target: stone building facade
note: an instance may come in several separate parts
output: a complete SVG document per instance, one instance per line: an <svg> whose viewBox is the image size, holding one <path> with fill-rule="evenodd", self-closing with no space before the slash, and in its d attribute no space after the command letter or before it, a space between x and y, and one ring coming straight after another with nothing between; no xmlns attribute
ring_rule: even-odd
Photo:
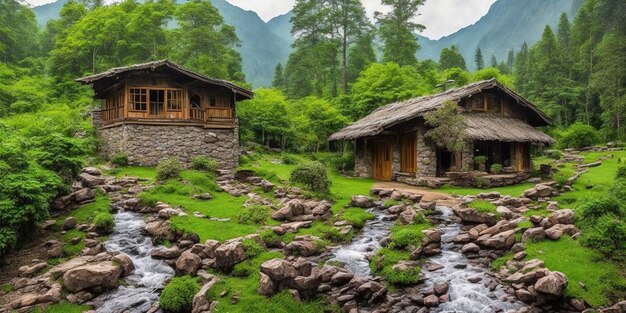
<svg viewBox="0 0 626 313"><path fill-rule="evenodd" d="M200 126L160 125L148 125L127 123L99 129L101 141L100 151L104 157L109 158L117 152L127 153L130 165L140 165L151 166L156 165L162 160L175 157L185 165L190 165L194 156L207 156L219 162L221 168L230 169L234 168L238 165L240 152L239 143L238 125L230 129L211 129Z"/></svg>

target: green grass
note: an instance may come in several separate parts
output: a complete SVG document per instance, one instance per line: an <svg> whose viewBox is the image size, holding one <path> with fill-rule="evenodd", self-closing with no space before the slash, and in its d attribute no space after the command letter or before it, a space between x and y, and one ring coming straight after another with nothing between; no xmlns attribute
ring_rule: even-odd
<svg viewBox="0 0 626 313"><path fill-rule="evenodd" d="M419 275L421 268L417 265L413 270L407 271L396 271L392 269L394 265L401 261L406 261L410 260L410 252L403 250L399 250L387 248L382 248L375 254L370 263L370 267L372 272L383 277L389 283L396 285L403 285L416 284L419 280ZM381 267L379 271L378 267L379 263Z"/></svg>
<svg viewBox="0 0 626 313"><path fill-rule="evenodd" d="M120 167L113 170L112 172L117 178L128 177L133 177L144 178L149 179L153 181L156 179L156 169L157 168L153 167L126 166L128 167Z"/></svg>
<svg viewBox="0 0 626 313"><path fill-rule="evenodd" d="M476 210L477 212L482 213L492 213L497 214L496 208L497 208L495 205L488 201L484 200L473 200L467 205L468 207Z"/></svg>
<svg viewBox="0 0 626 313"><path fill-rule="evenodd" d="M464 196L465 195L477 195L481 193L494 192L498 192L502 195L508 195L518 197L522 195L524 191L525 191L535 186L531 183L524 183L515 185L483 189L477 188L460 187L456 186L446 185L436 190L438 191L452 195Z"/></svg>
<svg viewBox="0 0 626 313"><path fill-rule="evenodd" d="M257 290L259 286L260 274L258 269L263 262L276 258L285 258L280 252L264 252L259 255L250 261L250 267L257 270L253 271L246 277L221 276L222 281L218 283L208 292L207 297L211 300L218 300L219 304L216 309L216 312L242 313L257 312L265 312L288 313L294 312L309 313L324 312L325 305L322 301L302 302L295 301L289 294L279 294L271 298L266 297L258 294ZM236 304L231 304L230 297L236 293L239 293L240 301ZM224 298L220 298L218 294L227 289L227 294Z"/></svg>
<svg viewBox="0 0 626 313"><path fill-rule="evenodd" d="M507 253L495 259L491 262L490 268L495 272L499 272L499 271L501 267L506 265L506 262L512 259L513 255L511 252L507 252Z"/></svg>
<svg viewBox="0 0 626 313"><path fill-rule="evenodd" d="M399 249L403 249L410 246L417 246L421 245L424 235L422 231L429 229L433 226L427 223L420 224L416 224L404 225L397 224L391 227L391 233L390 237L391 241L389 245L390 248Z"/></svg>
<svg viewBox="0 0 626 313"><path fill-rule="evenodd" d="M351 225L356 228L361 229L367 221L375 218L375 215L364 210L359 208L346 208L340 218L346 221Z"/></svg>
<svg viewBox="0 0 626 313"><path fill-rule="evenodd" d="M10 292L14 290L14 286L12 284L8 283L6 284L0 285L0 291L5 292Z"/></svg>
<svg viewBox="0 0 626 313"><path fill-rule="evenodd" d="M563 272L568 278L569 282L565 292L567 296L584 300L594 307L607 305L616 299L622 299L626 294L626 280L620 270L615 264L603 260L602 255L591 249L582 246L576 241L566 235L557 241L550 241L530 242L526 243L527 260L534 259L542 259L549 270ZM504 265L511 256L507 255L494 261L492 268L500 265ZM579 281L584 284L586 288L580 287Z"/></svg>
<svg viewBox="0 0 626 313"><path fill-rule="evenodd" d="M60 303L58 304L54 304L49 306L44 309L36 308L30 311L32 313L80 313L91 310L92 308L91 306L81 305L66 303Z"/></svg>
<svg viewBox="0 0 626 313"><path fill-rule="evenodd" d="M95 201L84 205L57 218L57 223L56 225L60 228L67 217L72 217L76 218L78 224L83 223L88 223L92 222L93 218L100 213L105 212L109 212L110 208L110 201L108 197L103 195L99 192L96 195Z"/></svg>

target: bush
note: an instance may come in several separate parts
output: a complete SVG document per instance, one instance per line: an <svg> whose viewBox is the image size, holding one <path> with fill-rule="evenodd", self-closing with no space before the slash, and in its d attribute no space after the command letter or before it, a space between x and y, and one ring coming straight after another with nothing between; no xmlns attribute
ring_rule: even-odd
<svg viewBox="0 0 626 313"><path fill-rule="evenodd" d="M237 218L238 223L242 224L251 225L266 225L270 218L270 214L271 210L269 207L260 205L252 205L248 207L243 209L238 213Z"/></svg>
<svg viewBox="0 0 626 313"><path fill-rule="evenodd" d="M570 178L568 174L562 171L559 171L552 176L554 177L552 177L558 186L564 186L567 182L569 178Z"/></svg>
<svg viewBox="0 0 626 313"><path fill-rule="evenodd" d="M111 213L107 212L101 212L94 217L93 222L95 226L107 232L112 232L115 224L115 220L114 217Z"/></svg>
<svg viewBox="0 0 626 313"><path fill-rule="evenodd" d="M495 163L491 165L490 170L492 173L499 174L502 172L503 168L503 166L501 164Z"/></svg>
<svg viewBox="0 0 626 313"><path fill-rule="evenodd" d="M241 242L244 248L246 257L250 259L254 258L262 253L266 251L266 248L259 244L259 243L252 239L245 239Z"/></svg>
<svg viewBox="0 0 626 313"><path fill-rule="evenodd" d="M298 164L298 161L296 157L290 154L283 154L282 157L282 163L288 165L293 165Z"/></svg>
<svg viewBox="0 0 626 313"><path fill-rule="evenodd" d="M138 195L138 197L141 205L144 206L151 207L155 207L159 201L158 197L149 192L143 192Z"/></svg>
<svg viewBox="0 0 626 313"><path fill-rule="evenodd" d="M182 169L182 165L177 158L169 158L159 163L156 169L156 179L159 181L165 181L169 179L176 179L180 178L180 173Z"/></svg>
<svg viewBox="0 0 626 313"><path fill-rule="evenodd" d="M601 140L598 131L594 127L580 123L576 123L571 125L568 129L561 133L560 144L561 148L573 148L577 149L597 144Z"/></svg>
<svg viewBox="0 0 626 313"><path fill-rule="evenodd" d="M623 165L619 167L616 174L616 179L621 180L626 180L626 165Z"/></svg>
<svg viewBox="0 0 626 313"><path fill-rule="evenodd" d="M333 154L329 156L328 161L329 166L334 170L339 171L337 172L349 171L353 170L355 166L355 158L354 154L350 153L346 153L342 154Z"/></svg>
<svg viewBox="0 0 626 313"><path fill-rule="evenodd" d="M480 156L475 156L473 159L476 164L485 164L487 162L487 158L486 156L478 155Z"/></svg>
<svg viewBox="0 0 626 313"><path fill-rule="evenodd" d="M160 305L163 310L174 312L190 312L192 307L192 303L194 295L199 292L200 289L197 278L193 278L189 276L183 276L181 277L176 277L171 280L164 289L160 297Z"/></svg>
<svg viewBox="0 0 626 313"><path fill-rule="evenodd" d="M192 159L192 167L193 169L201 171L216 172L219 166L218 162L217 161L205 156L197 156Z"/></svg>
<svg viewBox="0 0 626 313"><path fill-rule="evenodd" d="M618 258L618 253L620 256L622 252L626 247L626 223L614 216L610 215L604 215L596 221L594 225L583 232L583 236L581 238L581 243L586 246L595 249L608 256Z"/></svg>
<svg viewBox="0 0 626 313"><path fill-rule="evenodd" d="M561 151L557 150L549 150L545 151L545 156L551 159L558 160L560 160L561 159L563 155Z"/></svg>
<svg viewBox="0 0 626 313"><path fill-rule="evenodd" d="M290 177L291 182L302 186L314 192L327 193L329 192L330 183L325 166L322 163L315 161L300 165L293 170Z"/></svg>
<svg viewBox="0 0 626 313"><path fill-rule="evenodd" d="M127 166L128 164L128 156L126 153L122 152L119 152L112 155L110 161L113 164L119 166Z"/></svg>
<svg viewBox="0 0 626 313"><path fill-rule="evenodd" d="M579 205L577 209L580 213L581 217L583 223L588 224L593 223L593 221L605 215L613 215L619 217L625 216L624 215L623 211L619 204L619 200L612 196L608 194L601 194L590 198L586 201Z"/></svg>
<svg viewBox="0 0 626 313"><path fill-rule="evenodd" d="M392 228L392 232L390 238L390 243L388 247L394 249L403 249L410 246L419 246L424 235L423 236L422 230L428 229L428 226L420 225L409 225L401 226L397 225Z"/></svg>

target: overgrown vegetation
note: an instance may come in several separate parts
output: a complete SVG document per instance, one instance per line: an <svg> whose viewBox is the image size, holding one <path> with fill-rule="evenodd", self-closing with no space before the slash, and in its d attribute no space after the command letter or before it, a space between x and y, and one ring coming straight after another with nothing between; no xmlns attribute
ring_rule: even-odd
<svg viewBox="0 0 626 313"><path fill-rule="evenodd" d="M184 276L173 278L166 286L163 290L160 296L160 305L162 309L171 312L190 312L194 295L199 292L200 289L197 277Z"/></svg>
<svg viewBox="0 0 626 313"><path fill-rule="evenodd" d="M271 209L270 207L259 205L252 205L245 208L243 208L237 216L237 220L240 224L255 225L265 225L269 222Z"/></svg>
<svg viewBox="0 0 626 313"><path fill-rule="evenodd" d="M326 167L321 162L311 161L298 166L291 171L290 181L295 184L300 185L314 192L323 193L328 193L331 183L328 177Z"/></svg>
<svg viewBox="0 0 626 313"><path fill-rule="evenodd" d="M219 165L217 161L206 156L197 156L193 158L192 159L192 168L196 170L203 171L212 172L216 172L219 166Z"/></svg>

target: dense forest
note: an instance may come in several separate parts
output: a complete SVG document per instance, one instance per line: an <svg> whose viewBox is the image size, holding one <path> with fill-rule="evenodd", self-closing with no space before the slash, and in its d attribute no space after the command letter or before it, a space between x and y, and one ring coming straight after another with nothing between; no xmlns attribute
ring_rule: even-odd
<svg viewBox="0 0 626 313"><path fill-rule="evenodd" d="M294 9L292 33L295 37L294 50L286 64L277 64L272 89L257 89L255 99L240 104L241 139L290 150L311 151L328 148L327 136L382 105L486 79L496 78L533 101L553 118L556 127L551 132L557 137L570 126L588 125L597 129L602 142L625 138L626 100L626 4L619 0L587 0L577 17L563 16L557 30L547 27L540 42L508 53L509 58L502 62L477 50L475 60L465 60L455 45L442 50L439 60L417 60L416 53L420 47L414 35L425 27L413 21L424 1L382 0L391 9L385 14L376 14L374 22L369 20L360 1L298 0ZM178 5L173 0L139 1L128 0L108 6L97 0L81 2L69 1L63 8L59 17L40 29L30 8L14 0L0 0L0 252L14 245L18 235L46 216L49 202L67 190L68 182L97 148L97 141L86 113L98 103L92 103L90 90L75 83L73 79L113 67L167 58L183 66L212 77L230 80L245 85L240 56L235 49L240 43L232 26L226 25L218 10L207 0L194 0ZM469 61L481 70L472 73L467 70Z"/></svg>

